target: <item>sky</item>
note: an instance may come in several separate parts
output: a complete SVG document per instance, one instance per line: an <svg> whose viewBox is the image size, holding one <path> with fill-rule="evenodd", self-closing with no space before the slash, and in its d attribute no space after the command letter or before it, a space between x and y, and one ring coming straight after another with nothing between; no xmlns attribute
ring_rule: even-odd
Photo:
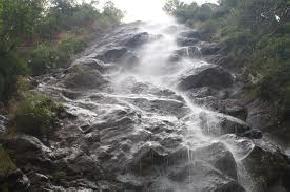
<svg viewBox="0 0 290 192"><path fill-rule="evenodd" d="M137 20L141 20L145 21L155 19L159 17L162 17L163 13L162 9L165 0L112 0L115 4L115 5L121 9L126 12L125 19L124 17L124 22L132 22ZM211 2L212 3L217 2L217 0L183 0L184 2L189 3L195 1L200 4L203 3L207 2Z"/></svg>

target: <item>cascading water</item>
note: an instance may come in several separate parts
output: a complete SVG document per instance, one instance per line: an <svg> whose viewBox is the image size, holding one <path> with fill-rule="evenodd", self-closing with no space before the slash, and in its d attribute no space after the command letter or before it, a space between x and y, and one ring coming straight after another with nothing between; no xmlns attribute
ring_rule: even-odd
<svg viewBox="0 0 290 192"><path fill-rule="evenodd" d="M234 142L236 138L233 136L229 136L225 138L218 138L213 136L212 133L215 129L219 129L220 123L220 117L227 118L239 123L242 122L241 120L215 112L209 110L202 106L198 106L192 99L189 99L187 95L179 91L176 84L184 73L194 70L201 67L209 65L206 61L202 60L199 46L193 53L189 53L189 47L180 47L177 43L179 34L185 31L190 30L184 26L177 23L174 18L167 15L164 15L161 22L155 21L142 24L139 29L139 33L146 32L155 37L155 39L139 48L137 52L141 60L140 64L137 68L118 74L116 79L135 79L145 84L150 84L160 88L169 90L180 96L188 109L187 114L180 118L180 121L186 125L186 132L184 136L183 144L188 148L188 161L193 161L190 152L195 150L201 147L210 145L212 143L221 142L225 144L234 156L236 160L239 173L239 179L241 183L245 187L248 192L254 191L254 183L251 182L251 178L247 173L243 165L240 161L250 153L254 146L252 142L248 140L243 141L247 142L246 148L239 147L239 144ZM185 55L176 62L171 62L170 59L179 50L185 51ZM166 120L168 117L158 114L150 114ZM174 191L185 192L189 190L178 187ZM150 96L143 92L141 96L150 99ZM120 91L120 80L114 87L118 87L118 91ZM125 90L128 88L123 86L121 88ZM178 119L177 117L171 117L171 119ZM166 186L162 189L166 192ZM206 119L202 117L206 115Z"/></svg>
<svg viewBox="0 0 290 192"><path fill-rule="evenodd" d="M75 171L81 171L83 179L96 183L98 191L153 192L237 192L252 191L252 184L241 162L253 149L252 140L242 139L228 133L234 133L247 128L242 120L213 111L195 101L199 99L198 94L213 91L206 88L212 84L211 76L204 76L199 83L200 89L185 89L196 83L194 77L204 69L215 70L214 66L203 60L201 56L200 46L207 43L196 38L188 37L183 34L196 34L195 32L178 23L172 18L163 14L158 21L143 23L139 22L122 26L98 41L63 74L44 80L38 88L62 100L68 113L76 118L68 120L63 128L56 133L62 142L57 141L51 144L57 156L65 158L70 167L76 167ZM219 78L232 81L227 73L223 73ZM226 81L217 85L223 87ZM82 182L76 179L75 183ZM88 186L81 183L80 186ZM220 71L216 70L218 76Z"/></svg>

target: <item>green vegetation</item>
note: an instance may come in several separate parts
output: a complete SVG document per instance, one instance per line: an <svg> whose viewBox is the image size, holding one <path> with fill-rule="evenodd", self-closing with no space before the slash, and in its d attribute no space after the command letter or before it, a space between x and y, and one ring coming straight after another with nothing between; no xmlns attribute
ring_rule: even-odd
<svg viewBox="0 0 290 192"><path fill-rule="evenodd" d="M124 14L118 9L110 1L106 3L102 10L97 9L94 0L90 3L83 3L79 4L71 0L5 0L0 2L0 100L7 101L15 90L15 84L16 80L19 75L40 75L48 72L51 70L61 68L67 66L70 62L73 55L83 51L90 39L97 34L102 32L119 24Z"/></svg>
<svg viewBox="0 0 290 192"><path fill-rule="evenodd" d="M9 155L5 152L4 148L0 145L0 178L5 178L15 171L16 170L16 166L15 165L12 161ZM0 189L0 191L7 192L9 192L9 184L3 180L1 180Z"/></svg>
<svg viewBox="0 0 290 192"><path fill-rule="evenodd" d="M12 161L9 156L5 151L1 145L0 146L0 176L3 177L7 176L8 175L12 172L16 170L16 167Z"/></svg>
<svg viewBox="0 0 290 192"><path fill-rule="evenodd" d="M195 3L189 4L182 3L177 0L168 0L164 8L169 13L176 16L180 22L184 23L191 27L198 28L203 32L203 38L220 43L223 47L224 55L233 66L240 69L246 68L247 73L257 80L250 84L251 89L249 93L256 93L258 97L262 98L271 102L275 105L277 115L282 120L289 120L290 114L290 14L289 10L290 4L290 0L220 0L219 5L207 4L199 6Z"/></svg>
<svg viewBox="0 0 290 192"><path fill-rule="evenodd" d="M59 113L63 111L63 107L52 100L48 97L40 94L32 93L25 93L25 99L21 100L17 105L13 120L16 132L28 134L36 137L40 138L48 137L54 130L55 126L55 122Z"/></svg>

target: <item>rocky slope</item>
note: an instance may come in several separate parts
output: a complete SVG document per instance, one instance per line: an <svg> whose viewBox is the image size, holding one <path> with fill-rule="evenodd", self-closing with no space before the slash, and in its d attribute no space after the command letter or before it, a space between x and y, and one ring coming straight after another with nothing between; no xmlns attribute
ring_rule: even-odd
<svg viewBox="0 0 290 192"><path fill-rule="evenodd" d="M12 191L113 191L187 192L191 191L198 192L290 191L289 180L289 159L257 129L246 122L252 112L247 110L238 96L244 85L235 74L215 61L218 57L217 53L220 48L216 45L201 40L199 32L190 30L182 26L174 25L157 26L136 23L124 25L99 40L79 58L75 60L70 68L57 73L39 78L38 90L50 95L64 103L66 110L62 115L59 127L46 143L30 136L20 135L4 139L1 142L11 155L20 169L9 178L0 178L0 181L8 180Z"/></svg>

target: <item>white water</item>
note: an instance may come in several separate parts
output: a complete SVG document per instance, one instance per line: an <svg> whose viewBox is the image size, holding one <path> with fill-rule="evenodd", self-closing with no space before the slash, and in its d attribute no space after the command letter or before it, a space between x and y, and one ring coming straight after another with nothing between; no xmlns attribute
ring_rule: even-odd
<svg viewBox="0 0 290 192"><path fill-rule="evenodd" d="M186 123L187 129L187 134L185 135L184 144L191 150L217 142L223 142L233 154L236 160L238 165L239 179L241 184L245 187L248 192L254 192L254 183L252 183L250 178L247 174L243 164L240 161L249 154L253 148L253 143L248 140L246 140L248 148L241 148L235 137L219 138L213 137L211 133L219 129L219 117L224 117L239 121L239 120L232 117L226 117L225 115L210 111L202 106L197 105L184 94L180 92L176 89L176 83L181 76L183 74L188 71L209 64L203 60L198 58L194 59L184 58L172 66L168 61L168 59L173 52L181 48L177 44L177 35L182 31L187 30L185 26L179 24L171 17L164 14L159 14L163 16L157 20L149 22L140 28L140 32L147 32L153 35L161 35L163 37L143 46L138 53L141 57L141 64L138 68L132 72L120 73L117 78L115 86L119 90L127 87L121 86L123 80L129 77L133 77L139 81L147 84L151 84L162 89L169 89L181 96L184 100L186 105L189 109L188 115L182 118L182 121ZM175 118L152 113L153 118ZM206 121L201 120L201 115L206 115ZM209 129L207 131L202 130L201 126L205 126ZM143 95L143 96L150 100L150 95ZM145 111L143 115L147 115ZM139 107L138 110L142 111Z"/></svg>

